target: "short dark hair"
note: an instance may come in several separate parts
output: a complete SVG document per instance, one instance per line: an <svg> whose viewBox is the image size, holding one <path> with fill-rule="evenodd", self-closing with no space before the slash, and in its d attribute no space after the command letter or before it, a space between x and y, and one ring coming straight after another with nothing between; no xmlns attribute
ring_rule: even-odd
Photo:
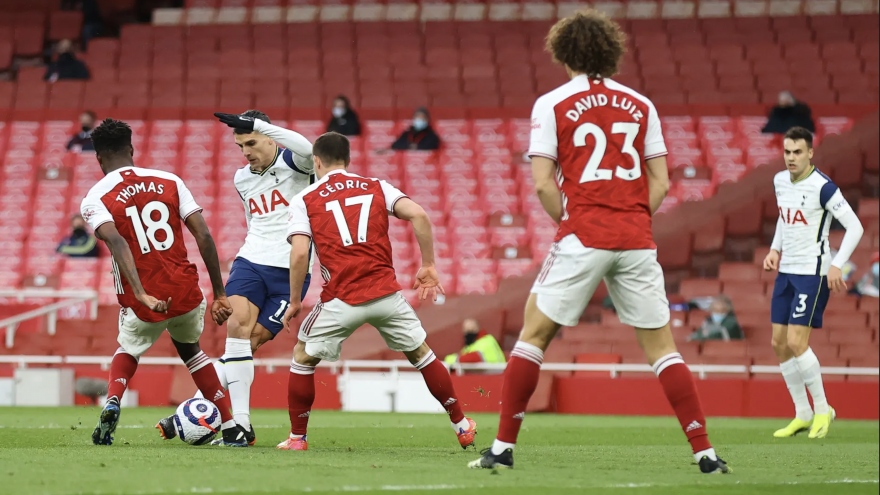
<svg viewBox="0 0 880 495"><path fill-rule="evenodd" d="M264 112L254 109L250 109L240 114L241 116L248 117L261 120L267 123L271 123L270 119ZM236 134L249 134L253 131L248 131L236 128L232 130Z"/></svg>
<svg viewBox="0 0 880 495"><path fill-rule="evenodd" d="M347 137L336 132L329 132L322 135L316 139L313 145L313 155L319 158L326 164L331 164L341 162L347 167L350 163L350 143Z"/></svg>
<svg viewBox="0 0 880 495"><path fill-rule="evenodd" d="M790 139L794 141L803 140L806 142L808 149L813 149L813 135L810 131L805 128L796 126L788 130L784 135L784 139Z"/></svg>
<svg viewBox="0 0 880 495"><path fill-rule="evenodd" d="M626 36L618 24L599 11L591 9L583 9L557 22L550 30L546 40L546 50L552 55L555 62L565 65L573 71L585 74L589 77L610 77L616 74L625 51Z"/></svg>
<svg viewBox="0 0 880 495"><path fill-rule="evenodd" d="M132 146L131 138L133 132L127 123L117 120L106 118L91 132L91 139L96 153L101 154L123 153L128 151Z"/></svg>

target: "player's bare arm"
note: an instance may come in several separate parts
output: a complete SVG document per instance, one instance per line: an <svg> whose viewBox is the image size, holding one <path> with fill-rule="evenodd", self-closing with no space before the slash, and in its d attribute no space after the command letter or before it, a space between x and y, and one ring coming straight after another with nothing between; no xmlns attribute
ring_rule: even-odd
<svg viewBox="0 0 880 495"><path fill-rule="evenodd" d="M408 198L402 198L394 204L394 215L401 219L411 223L421 252L422 264L417 274L413 288L417 290L419 298L423 300L430 298L435 301L438 294L445 294L435 267L432 226L428 215L422 207Z"/></svg>
<svg viewBox="0 0 880 495"><path fill-rule="evenodd" d="M298 315L302 308L302 303L299 296L301 294L306 274L308 273L309 257L309 250L311 243L311 238L305 235L293 235L290 239L291 246L290 261L290 280L291 298L282 320L285 330L290 331L290 320Z"/></svg>
<svg viewBox="0 0 880 495"><path fill-rule="evenodd" d="M558 224L560 223L562 216L563 209L561 192L558 187L555 178L556 174L557 164L554 160L540 156L531 156L532 174L535 185L536 192L542 205L553 221Z"/></svg>
<svg viewBox="0 0 880 495"><path fill-rule="evenodd" d="M218 325L222 325L232 314L232 309L226 295L221 273L219 259L215 243L206 223L200 212L195 212L187 217L185 221L187 227L196 241L202 258L206 266L211 281L213 296L211 311L212 317Z"/></svg>
<svg viewBox="0 0 880 495"><path fill-rule="evenodd" d="M150 295L146 294L140 280L130 248L127 242L119 233L114 223L108 222L101 225L96 229L95 233L98 238L105 242L118 266L119 271L125 278L132 289L137 300L155 312L163 313L167 311L171 303L171 297L167 300L160 300Z"/></svg>
<svg viewBox="0 0 880 495"><path fill-rule="evenodd" d="M668 193L670 186L669 176L666 157L664 156L648 159L646 162L649 196L649 204L652 215L657 211Z"/></svg>

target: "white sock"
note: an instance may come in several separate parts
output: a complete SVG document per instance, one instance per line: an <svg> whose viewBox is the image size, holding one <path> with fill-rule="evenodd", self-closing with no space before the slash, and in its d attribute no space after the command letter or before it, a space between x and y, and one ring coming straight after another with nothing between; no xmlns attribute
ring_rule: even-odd
<svg viewBox="0 0 880 495"><path fill-rule="evenodd" d="M492 455L499 455L508 449L513 449L515 446L515 444L505 442L495 439L491 448Z"/></svg>
<svg viewBox="0 0 880 495"><path fill-rule="evenodd" d="M460 422L456 423L451 423L453 430L457 433L462 430L466 431L470 427L470 423L469 423L467 418L465 416Z"/></svg>
<svg viewBox="0 0 880 495"><path fill-rule="evenodd" d="M221 427L221 431L226 429L233 428L236 426L236 422L234 420L230 420L223 423L222 423Z"/></svg>
<svg viewBox="0 0 880 495"><path fill-rule="evenodd" d="M780 364L781 371L786 384L795 406L796 412L796 418L808 422L812 420L813 415L813 411L808 399L805 383L801 372L798 366L797 359L794 357Z"/></svg>
<svg viewBox="0 0 880 495"><path fill-rule="evenodd" d="M795 358L803 380L812 397L816 414L827 414L830 409L826 399L819 361L810 347L802 355Z"/></svg>
<svg viewBox="0 0 880 495"><path fill-rule="evenodd" d="M214 367L221 385L224 389L228 389L228 384L223 363L219 360L212 363ZM193 398L204 398L203 393L199 390L197 390Z"/></svg>
<svg viewBox="0 0 880 495"><path fill-rule="evenodd" d="M694 454L695 461L699 463L700 459L705 456L709 457L712 460L717 460L717 456L715 452L714 448L709 448L709 449L698 452Z"/></svg>
<svg viewBox="0 0 880 495"><path fill-rule="evenodd" d="M254 367L250 339L227 338L224 356L224 370L231 402L233 415L236 422L246 429L250 429L250 412L249 407L250 389L254 379Z"/></svg>

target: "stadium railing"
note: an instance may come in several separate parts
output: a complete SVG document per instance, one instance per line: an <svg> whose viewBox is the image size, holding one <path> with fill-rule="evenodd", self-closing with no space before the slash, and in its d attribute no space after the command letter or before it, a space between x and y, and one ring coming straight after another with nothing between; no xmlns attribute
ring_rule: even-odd
<svg viewBox="0 0 880 495"><path fill-rule="evenodd" d="M15 334L19 325L25 321L46 316L47 320L46 330L49 335L55 335L59 311L86 302L89 310L88 319L93 320L97 319L98 303L98 295L97 291L82 290L27 289L20 290L13 290L5 289L0 291L0 299L14 299L20 302L30 299L63 299L32 310L0 320L0 328L5 329L5 348L12 348L14 344Z"/></svg>
<svg viewBox="0 0 880 495"><path fill-rule="evenodd" d="M10 364L25 368L29 365L98 365L108 370L112 356L44 356L10 355L0 357L0 364ZM409 361L401 360L374 361L370 360L347 360L334 363L321 362L318 367L344 376L353 371L364 370L388 370L387 378L393 381L400 372L415 371ZM653 368L648 364L588 363L544 363L541 368L544 372L608 372L610 378L617 378L620 373L653 373ZM778 366L756 365L720 365L690 364L688 368L701 379L705 379L709 373L716 374L740 374L746 372L754 375L769 374L777 375L781 372ZM822 373L828 375L871 376L880 376L880 367L822 367ZM507 364L472 363L452 365L454 374L461 375L469 371L492 372L502 372ZM289 367L290 359L254 359L254 367L265 367L269 372ZM179 358L171 357L145 357L139 359L139 365L152 365L167 366L180 364Z"/></svg>

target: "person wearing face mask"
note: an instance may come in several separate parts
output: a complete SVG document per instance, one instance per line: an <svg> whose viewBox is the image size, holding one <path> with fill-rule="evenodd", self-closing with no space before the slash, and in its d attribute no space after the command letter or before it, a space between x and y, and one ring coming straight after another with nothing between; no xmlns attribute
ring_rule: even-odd
<svg viewBox="0 0 880 495"><path fill-rule="evenodd" d="M506 363L505 356L498 342L492 335L481 329L479 322L475 319L469 318L464 321L462 326L464 345L462 349L457 353L447 355L443 361L448 365L453 365L457 363Z"/></svg>
<svg viewBox="0 0 880 495"><path fill-rule="evenodd" d="M73 52L73 46L70 40L65 39L58 42L55 50L57 55L55 60L48 65L44 76L44 80L53 83L59 80L88 80L90 77L90 73L85 63L77 58Z"/></svg>
<svg viewBox="0 0 880 495"><path fill-rule="evenodd" d="M89 151L94 151L94 149L91 138L91 132L94 127L96 119L96 114L91 111L85 111L79 116L80 127L81 131L71 137L67 145L67 150L76 152Z"/></svg>
<svg viewBox="0 0 880 495"><path fill-rule="evenodd" d="M880 297L880 252L875 252L872 258L870 270L866 272L856 285L855 290L857 295L877 298Z"/></svg>
<svg viewBox="0 0 880 495"><path fill-rule="evenodd" d="M331 112L332 116L327 125L326 132L335 132L347 136L359 136L361 133L361 127L358 115L351 107L349 99L343 95L339 95L334 101L334 105Z"/></svg>
<svg viewBox="0 0 880 495"><path fill-rule="evenodd" d="M417 109L414 113L411 126L405 131L400 136L390 147L394 150L402 151L411 150L437 150L440 146L440 138L433 129L430 124L430 114L426 108L422 107Z"/></svg>
<svg viewBox="0 0 880 495"><path fill-rule="evenodd" d="M777 105L772 109L768 117L768 121L762 130L762 133L767 133L784 134L790 129L794 127L803 127L811 132L815 133L815 126L811 114L811 109L804 103L797 100L790 91L783 91L779 93Z"/></svg>
<svg viewBox="0 0 880 495"><path fill-rule="evenodd" d="M71 218L71 234L63 239L59 244L56 250L58 253L66 255L70 257L93 258L100 256L96 237L88 232L85 221L81 215L77 214Z"/></svg>
<svg viewBox="0 0 880 495"><path fill-rule="evenodd" d="M741 340L743 337L743 333L734 313L730 299L723 295L719 295L714 297L710 305L709 314L700 327L688 337L687 341L722 340L726 341L735 340Z"/></svg>

